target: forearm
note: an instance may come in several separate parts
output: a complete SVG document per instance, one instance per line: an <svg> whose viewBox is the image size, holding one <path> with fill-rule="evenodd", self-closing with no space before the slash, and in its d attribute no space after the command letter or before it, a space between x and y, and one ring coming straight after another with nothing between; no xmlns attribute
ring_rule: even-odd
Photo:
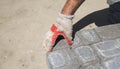
<svg viewBox="0 0 120 69"><path fill-rule="evenodd" d="M61 12L62 14L69 15L73 15L79 7L84 1L85 0L67 0L67 1L64 6Z"/></svg>

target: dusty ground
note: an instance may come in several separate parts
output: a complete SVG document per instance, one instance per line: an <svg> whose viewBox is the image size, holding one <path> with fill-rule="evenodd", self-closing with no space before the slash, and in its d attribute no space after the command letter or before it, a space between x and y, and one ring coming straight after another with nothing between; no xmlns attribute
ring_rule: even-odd
<svg viewBox="0 0 120 69"><path fill-rule="evenodd" d="M44 37L44 35L48 30L53 22L54 24L57 14L65 1L66 0L0 0L0 69L47 69L46 61L45 56L45 52L42 45L42 41ZM86 1L79 9L76 13L76 16L74 20L74 23L78 20L90 13L94 11L102 9L108 7L107 3L106 5L106 0L86 0ZM92 26L87 27L85 28L89 28L94 25L90 25Z"/></svg>

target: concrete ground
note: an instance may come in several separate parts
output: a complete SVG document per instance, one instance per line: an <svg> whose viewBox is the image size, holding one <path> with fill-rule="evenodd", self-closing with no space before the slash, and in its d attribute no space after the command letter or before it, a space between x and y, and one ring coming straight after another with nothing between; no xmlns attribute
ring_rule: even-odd
<svg viewBox="0 0 120 69"><path fill-rule="evenodd" d="M58 12L59 12L63 5L65 1L66 0L0 0L0 69L47 69L46 58L46 54L42 45L42 42L44 38L45 33L47 32L50 27L52 23L55 23L55 20ZM76 22L85 16L92 12L106 8L108 5L106 4L106 0L86 0L86 2L80 7L76 13L76 16L74 20L74 24ZM86 27L86 29L93 27L94 27L94 24L91 25Z"/></svg>

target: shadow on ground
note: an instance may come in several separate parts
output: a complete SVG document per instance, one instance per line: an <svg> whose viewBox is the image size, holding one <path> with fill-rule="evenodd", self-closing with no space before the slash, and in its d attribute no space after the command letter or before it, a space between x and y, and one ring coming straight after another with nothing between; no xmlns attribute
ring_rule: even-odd
<svg viewBox="0 0 120 69"><path fill-rule="evenodd" d="M81 19L76 23L73 25L73 37L74 37L76 32L80 30L86 26L92 23L93 23L97 24L95 25L98 26L98 27L112 24L111 22L110 24L109 15L109 8L107 8L97 11L94 12L89 14Z"/></svg>

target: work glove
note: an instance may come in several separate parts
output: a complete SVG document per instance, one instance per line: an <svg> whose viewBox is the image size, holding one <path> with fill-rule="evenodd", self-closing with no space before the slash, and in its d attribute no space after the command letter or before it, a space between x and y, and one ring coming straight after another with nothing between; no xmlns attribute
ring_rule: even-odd
<svg viewBox="0 0 120 69"><path fill-rule="evenodd" d="M47 52L51 52L55 43L56 40L59 35L61 35L65 38L66 42L70 45L72 44L72 22L73 24L72 20L74 16L75 15L66 15L59 13L56 21L58 23L53 24L50 30L47 32L44 40L43 43L44 46L47 51Z"/></svg>

